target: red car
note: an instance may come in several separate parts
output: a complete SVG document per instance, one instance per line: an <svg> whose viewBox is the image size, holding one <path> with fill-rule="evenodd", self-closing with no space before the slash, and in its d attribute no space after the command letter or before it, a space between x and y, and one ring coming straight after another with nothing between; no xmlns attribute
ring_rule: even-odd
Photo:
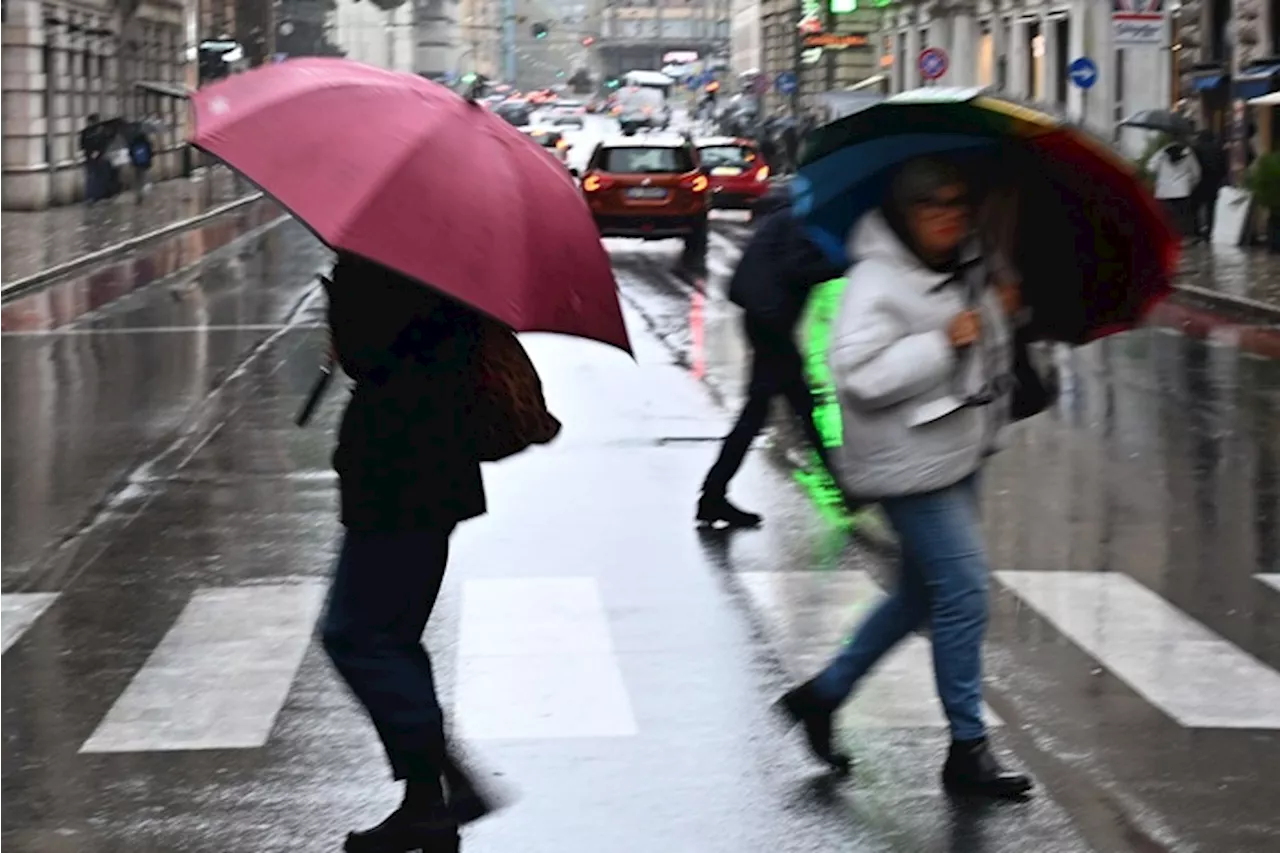
<svg viewBox="0 0 1280 853"><path fill-rule="evenodd" d="M706 249L709 178L701 171L694 148L680 137L653 134L607 140L600 143L582 177L582 191L602 236L637 238L647 240L682 238L685 244L685 259L691 262L699 261Z"/></svg>
<svg viewBox="0 0 1280 853"><path fill-rule="evenodd" d="M727 137L719 137L700 140L696 143L702 167L709 177L712 193L711 200L713 208L750 210L769 188L770 167L764 160L756 146L749 140Z"/></svg>

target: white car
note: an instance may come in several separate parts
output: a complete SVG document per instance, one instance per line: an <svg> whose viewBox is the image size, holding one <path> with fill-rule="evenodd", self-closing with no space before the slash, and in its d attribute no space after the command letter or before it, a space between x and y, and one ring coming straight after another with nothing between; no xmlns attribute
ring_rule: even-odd
<svg viewBox="0 0 1280 853"><path fill-rule="evenodd" d="M551 108L548 116L550 124L557 127L573 127L581 129L585 126L585 119L587 111L585 103L578 101L565 101L557 101Z"/></svg>

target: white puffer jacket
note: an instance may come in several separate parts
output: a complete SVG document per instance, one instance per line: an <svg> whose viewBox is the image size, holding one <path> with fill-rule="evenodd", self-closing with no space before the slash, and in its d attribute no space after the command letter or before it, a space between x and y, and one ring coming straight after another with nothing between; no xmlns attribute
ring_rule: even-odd
<svg viewBox="0 0 1280 853"><path fill-rule="evenodd" d="M865 500L927 492L953 485L978 469L984 457L994 449L998 431L1008 422L1008 376L1012 364L1011 339L997 291L985 286L986 274L981 264L967 265L962 280L929 269L902 243L877 210L865 216L852 231L848 254L855 259L833 330L829 361L841 407L844 439L836 461L841 485L849 494ZM982 314L982 336L977 344L959 353L950 343L947 330L955 316L971 306ZM988 405L962 405L978 392L995 389L1000 391Z"/></svg>

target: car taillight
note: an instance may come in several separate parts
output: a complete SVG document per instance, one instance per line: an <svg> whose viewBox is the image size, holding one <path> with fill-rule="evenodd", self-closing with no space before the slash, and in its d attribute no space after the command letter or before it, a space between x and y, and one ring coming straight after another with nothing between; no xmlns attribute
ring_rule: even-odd
<svg viewBox="0 0 1280 853"><path fill-rule="evenodd" d="M701 174L698 174L686 179L683 183L681 184L695 193L705 192L709 186L709 180L707 176Z"/></svg>
<svg viewBox="0 0 1280 853"><path fill-rule="evenodd" d="M587 192L594 192L606 188L610 184L605 179L598 175L592 174L585 177L582 183L583 190Z"/></svg>
<svg viewBox="0 0 1280 853"><path fill-rule="evenodd" d="M768 179L770 171L768 166L763 166L756 172L756 180L761 182Z"/></svg>

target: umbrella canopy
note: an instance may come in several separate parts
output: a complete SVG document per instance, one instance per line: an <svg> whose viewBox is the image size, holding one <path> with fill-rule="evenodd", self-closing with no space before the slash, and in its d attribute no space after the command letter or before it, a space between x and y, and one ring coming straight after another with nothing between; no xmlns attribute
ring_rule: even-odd
<svg viewBox="0 0 1280 853"><path fill-rule="evenodd" d="M932 154L967 160L977 183L1009 210L995 211L1012 233L1002 247L1016 264L1023 281L1023 298L1036 315L1034 337L1078 343L1130 327L1170 291L1180 240L1159 206L1125 161L1083 132L1033 110L971 90L926 89L902 94L818 129L806 139L795 189L797 214L805 218L815 241L835 260L846 262L845 238L859 217L879 205L898 166L915 157Z"/></svg>
<svg viewBox="0 0 1280 853"><path fill-rule="evenodd" d="M1183 138L1189 138L1194 134L1195 128L1191 121L1183 116L1168 110L1157 109L1138 112L1122 121L1120 125L1134 128L1150 130L1164 133Z"/></svg>
<svg viewBox="0 0 1280 853"><path fill-rule="evenodd" d="M533 141L489 111L426 79L332 58L304 58L264 66L204 87L194 95L195 127L192 143L238 170L284 206L332 248L353 253L401 272L520 331L556 332L593 339L630 351L610 264L589 211L568 172Z"/></svg>

